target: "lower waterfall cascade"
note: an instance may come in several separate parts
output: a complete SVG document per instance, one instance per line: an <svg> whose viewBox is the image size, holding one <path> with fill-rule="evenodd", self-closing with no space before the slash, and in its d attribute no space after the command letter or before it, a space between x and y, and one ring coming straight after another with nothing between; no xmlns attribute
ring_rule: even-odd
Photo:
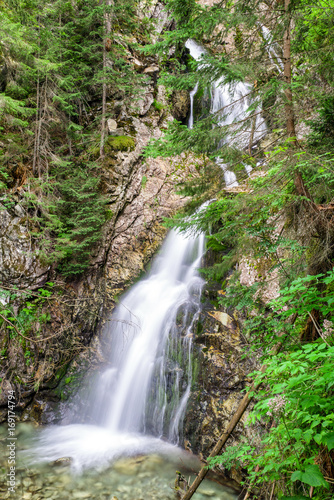
<svg viewBox="0 0 334 500"><path fill-rule="evenodd" d="M71 457L73 466L77 470L107 463L123 455L133 455L155 451L171 453L172 445L159 439L163 437L173 444L178 443L185 409L191 386L191 356L192 330L201 309L200 297L204 282L197 272L205 247L205 238L203 234L196 236L183 235L173 230L168 235L159 254L154 261L148 276L137 283L124 295L112 315L112 320L106 323L102 336L103 356L108 360L97 376L87 402L85 414L79 419L74 410L70 425L51 426L42 432L33 451L34 460L51 461L63 456ZM183 369L175 360L175 355L184 357Z"/></svg>
<svg viewBox="0 0 334 500"><path fill-rule="evenodd" d="M182 424L192 383L192 340L195 326L201 310L201 294L204 283L198 272L205 249L205 234L194 236L171 230L163 243L161 251L153 261L150 272L127 292L121 299L102 332L100 346L105 362L97 373L88 395L84 389L79 399L85 399L84 408L75 409L76 397L72 402L62 425L49 426L33 437L33 447L30 443L22 453L24 461L30 467L37 467L42 477L52 476L52 464L69 459L74 476L69 477L66 468L62 472L74 498L87 498L87 490L94 492L89 498L101 498L95 495L95 484L102 488L114 488L122 500L174 499L176 494L172 486L177 468L189 474L189 482L200 466L198 458L176 446L182 434ZM236 500L235 492L221 485L210 484L209 490L206 481L193 498L199 500L207 498L207 494L215 500Z"/></svg>

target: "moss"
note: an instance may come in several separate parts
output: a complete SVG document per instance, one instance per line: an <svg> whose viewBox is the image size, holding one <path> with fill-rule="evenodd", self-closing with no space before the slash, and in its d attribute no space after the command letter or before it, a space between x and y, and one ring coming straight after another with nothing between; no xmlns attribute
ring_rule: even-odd
<svg viewBox="0 0 334 500"><path fill-rule="evenodd" d="M145 189L147 181L147 177L144 175L142 178L141 185L143 190L144 189Z"/></svg>
<svg viewBox="0 0 334 500"><path fill-rule="evenodd" d="M164 104L160 102L155 99L154 99L153 103L153 107L159 112L163 110L165 107L165 105Z"/></svg>
<svg viewBox="0 0 334 500"><path fill-rule="evenodd" d="M125 151L129 150L131 151L135 149L135 142L133 138L128 136L111 136L106 139L105 149L107 153L113 151Z"/></svg>
<svg viewBox="0 0 334 500"><path fill-rule="evenodd" d="M203 330L203 325L201 321L198 321L197 324L196 331L196 335L199 336L202 334Z"/></svg>

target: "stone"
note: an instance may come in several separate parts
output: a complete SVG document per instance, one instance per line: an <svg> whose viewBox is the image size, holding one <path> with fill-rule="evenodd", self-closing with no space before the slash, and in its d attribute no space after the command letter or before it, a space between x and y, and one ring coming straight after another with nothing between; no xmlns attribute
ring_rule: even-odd
<svg viewBox="0 0 334 500"><path fill-rule="evenodd" d="M69 457L61 457L53 462L53 465L57 465L55 466L62 465L66 465L71 463L71 458Z"/></svg>
<svg viewBox="0 0 334 500"><path fill-rule="evenodd" d="M137 71L142 69L143 67L143 63L139 60L136 58L135 59L134 57L133 62L134 67Z"/></svg>
<svg viewBox="0 0 334 500"><path fill-rule="evenodd" d="M75 499L80 499L91 498L91 493L82 491L74 491L71 493L71 497Z"/></svg>
<svg viewBox="0 0 334 500"><path fill-rule="evenodd" d="M111 133L115 131L116 131L117 127L117 123L114 119L110 119L110 117L107 121L108 132Z"/></svg>
<svg viewBox="0 0 334 500"><path fill-rule="evenodd" d="M150 108L154 101L153 93L146 93L144 97L140 99L135 103L135 107L139 108L139 115L142 116L146 115L146 114Z"/></svg>
<svg viewBox="0 0 334 500"><path fill-rule="evenodd" d="M213 490L205 489L199 488L198 491L201 495L208 497L212 497L215 496L215 491Z"/></svg>
<svg viewBox="0 0 334 500"><path fill-rule="evenodd" d="M52 336L63 327L72 333L74 338L88 346L88 352L78 356L79 366L76 371L81 371L88 356L93 360L97 355L91 342L91 338L97 337L96 325L103 309L111 313L117 292L122 293L136 279L159 248L167 230L160 224L164 218L172 215L189 200L175 193L174 186L191 175L196 176L197 172L194 163L187 164L182 160L184 168L179 169L177 160L143 158L142 153L150 140L158 138L172 117L167 106L162 117L150 110L155 97L158 102L164 102L164 90L161 85L158 89L148 77L149 82L143 85L144 94L140 111L142 116L147 115L143 121L138 115L137 95L132 97L137 109L132 111L121 95L109 95L108 112L111 116L108 127L115 136L107 136L113 140L126 135L132 140L130 146L125 148L126 154L117 148L101 162L102 185L110 210L110 219L105 223L103 240L92 255L91 266L84 275L61 285L64 301L52 301L51 319L43 325L42 337ZM47 281L58 281L59 275L38 256L39 250L31 235L35 228L32 221L26 219L18 210L9 209L0 200L0 280L21 288L30 287L35 291ZM34 385L30 383L35 376L36 384L52 390L58 382L53 377L57 362L45 365L45 358L58 360L63 347L61 333L57 342L39 343L38 347L43 355L36 357L35 374L29 371L20 345L8 352L4 372L13 373L24 384L22 392L26 407L24 418L28 417L39 423L47 424L54 420L57 413L55 402L50 401L46 391L41 392L40 403L41 412L32 412L35 405ZM169 14L154 0L156 7L151 1L148 8L154 18ZM25 206L24 201L27 185L15 195L15 205ZM154 76L159 69L154 57L150 57L146 70ZM6 413L0 409L0 420L6 420ZM7 381L3 380L3 387L7 388ZM96 108L89 119L94 119ZM148 179L143 189L143 178ZM97 140L97 154L99 154L99 141ZM123 122L120 115L126 116ZM34 335L37 329L32 326Z"/></svg>
<svg viewBox="0 0 334 500"><path fill-rule="evenodd" d="M159 72L159 68L160 67L154 65L150 66L144 69L144 73L147 74L152 74L158 72Z"/></svg>
<svg viewBox="0 0 334 500"><path fill-rule="evenodd" d="M18 204L17 203L13 209L16 215L20 217L21 217L25 216L25 212L22 207Z"/></svg>
<svg viewBox="0 0 334 500"><path fill-rule="evenodd" d="M18 284L22 287L29 285L33 282L37 285L45 281L45 276L50 266L43 266L37 257L38 250L33 244L30 233L32 227L28 227L27 222L24 217L17 216L18 205L16 205L17 210L13 214L2 205L0 203L0 280L14 285Z"/></svg>
<svg viewBox="0 0 334 500"><path fill-rule="evenodd" d="M209 312L210 315L222 324L228 328L234 329L234 322L233 318L226 313L218 311L213 311L215 312Z"/></svg>
<svg viewBox="0 0 334 500"><path fill-rule="evenodd" d="M110 131L109 130L109 135L114 136L120 136L125 135L125 133L124 128L117 128L116 130Z"/></svg>
<svg viewBox="0 0 334 500"><path fill-rule="evenodd" d="M55 490L48 490L43 492L43 496L46 498L50 498L54 496Z"/></svg>
<svg viewBox="0 0 334 500"><path fill-rule="evenodd" d="M189 112L190 106L190 97L188 91L178 90L173 92L171 99L172 103L172 113L175 119L179 121L184 120L187 116Z"/></svg>

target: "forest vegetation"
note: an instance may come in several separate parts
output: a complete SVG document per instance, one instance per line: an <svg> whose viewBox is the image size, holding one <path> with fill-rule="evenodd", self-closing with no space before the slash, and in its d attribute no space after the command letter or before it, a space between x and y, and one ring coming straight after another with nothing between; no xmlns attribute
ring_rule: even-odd
<svg viewBox="0 0 334 500"><path fill-rule="evenodd" d="M0 2L0 174L1 204L10 211L16 204L15 193L21 192L33 240L39 242L39 256L64 278L72 281L88 270L92 253L103 237L103 228L110 215L100 172L114 150L131 149L134 140L126 135L108 139L107 122L109 117L108 96L129 103L140 93L146 75L136 72L126 56L125 44L135 53L158 57L160 69L159 83L171 94L175 91L191 91L198 81L200 97L204 99L217 79L231 86L240 81L249 83L252 102L246 119L232 127L219 125L223 110L218 115L199 110L192 130L180 121L172 120L161 138L150 142L145 157L192 157L203 163L198 176L177 185L178 192L191 197L186 209L165 222L167 226L207 234L207 247L214 255L214 264L201 271L208 281L220 284L219 306L236 310L242 319L246 348L267 370L251 373L255 403L250 416L251 423L262 422L261 436L234 446L227 446L222 454L210 460L209 466L244 470L246 498L332 500L334 493L334 62L334 0L267 0L223 0L203 5L195 0L166 0L164 4L175 24L152 42L153 25L136 17L136 0L75 1L9 0ZM9 304L0 309L2 325L15 334L37 314L42 325L41 306L52 293L53 283L48 284L33 297L27 294L28 306L16 316ZM212 183L217 159L229 164L240 185L232 190L217 181L213 201L190 218L190 214L212 195ZM184 45L190 37L208 49L201 61L193 61ZM253 144L254 122L260 108L268 130L267 136ZM241 284L239 263L243 261L257 277L251 285ZM278 293L270 301L265 299L269 279L278 284ZM252 137L247 145L239 146L237 137L246 132ZM4 295L14 301L17 292L3 288ZM134 31L141 43L131 41ZM155 100L154 105L159 112L163 106ZM250 176L246 173L245 165L253 168ZM261 27L267 27L270 35L265 35Z"/></svg>

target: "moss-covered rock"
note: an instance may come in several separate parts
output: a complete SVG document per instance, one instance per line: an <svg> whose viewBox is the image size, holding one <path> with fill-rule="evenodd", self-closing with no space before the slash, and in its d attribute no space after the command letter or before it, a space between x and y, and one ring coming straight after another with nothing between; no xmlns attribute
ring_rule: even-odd
<svg viewBox="0 0 334 500"><path fill-rule="evenodd" d="M135 148L135 142L133 138L128 136L122 135L120 136L112 136L108 137L106 141L105 148L106 153L109 153L113 151L133 151Z"/></svg>

